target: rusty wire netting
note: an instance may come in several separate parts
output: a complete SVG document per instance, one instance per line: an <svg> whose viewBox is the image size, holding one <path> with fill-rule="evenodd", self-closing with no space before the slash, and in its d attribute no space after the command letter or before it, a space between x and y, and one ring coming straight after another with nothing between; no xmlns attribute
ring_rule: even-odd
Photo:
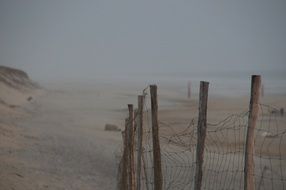
<svg viewBox="0 0 286 190"><path fill-rule="evenodd" d="M208 123L204 154L202 189L243 189L244 183L244 160L246 133L248 124L248 111L240 114L234 114L230 115L218 123ZM261 104L260 107L260 116L255 131L255 153L254 157L255 167L255 177L256 189L286 189L286 130L282 118L277 113L273 113L273 110L278 110L273 107ZM160 139L163 179L163 189L178 190L193 189L196 163L197 123L197 118L192 118L184 127L166 123L161 120L159 125L160 131ZM153 166L152 132L150 120L150 114L146 105L145 113L145 121L143 137L143 153L142 160L143 164L141 182L142 189L153 190L154 179Z"/></svg>

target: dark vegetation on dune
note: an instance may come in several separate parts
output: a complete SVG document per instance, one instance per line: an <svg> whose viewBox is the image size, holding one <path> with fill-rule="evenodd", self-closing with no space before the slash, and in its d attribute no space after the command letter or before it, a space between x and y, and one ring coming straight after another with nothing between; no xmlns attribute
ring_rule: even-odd
<svg viewBox="0 0 286 190"><path fill-rule="evenodd" d="M17 90L21 90L28 89L38 88L38 86L35 82L31 81L28 75L28 74L21 70L7 67L5 66L0 66L0 83L3 83L9 87L13 88Z"/></svg>
<svg viewBox="0 0 286 190"><path fill-rule="evenodd" d="M34 90L39 88L39 85L32 81L29 77L27 73L21 70L8 67L4 66L0 66L0 85L2 85L6 87L7 88L2 89L1 87L0 92L0 105L2 105L6 107L14 108L20 106L14 105L14 102L9 102L5 101L5 94L3 97L4 91L1 90L13 89L11 95L10 93L11 96L16 93L20 93L22 94L26 92L30 92ZM27 101L31 101L33 99L31 96L27 96Z"/></svg>

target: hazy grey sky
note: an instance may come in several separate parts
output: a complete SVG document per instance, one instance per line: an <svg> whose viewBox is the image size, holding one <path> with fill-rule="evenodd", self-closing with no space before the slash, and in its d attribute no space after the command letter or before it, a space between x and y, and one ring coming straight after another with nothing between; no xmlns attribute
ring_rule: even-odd
<svg viewBox="0 0 286 190"><path fill-rule="evenodd" d="M24 69L37 77L51 78L63 75L77 77L107 73L156 72L184 72L224 70L249 70L253 71L272 70L286 73L286 0L280 0L140 0L11 0L0 0L0 64Z"/></svg>

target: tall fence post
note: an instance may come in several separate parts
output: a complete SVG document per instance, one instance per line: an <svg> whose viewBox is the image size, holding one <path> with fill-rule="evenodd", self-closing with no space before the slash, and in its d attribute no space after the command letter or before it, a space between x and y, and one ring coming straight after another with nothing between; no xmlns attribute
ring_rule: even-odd
<svg viewBox="0 0 286 190"><path fill-rule="evenodd" d="M136 174L137 180L136 179L137 185L137 190L140 190L141 188L141 171L142 149L142 143L143 137L142 139L143 133L143 110L144 100L144 96L140 95L139 97L138 95L138 107L137 118L138 116L137 125L137 176Z"/></svg>
<svg viewBox="0 0 286 190"><path fill-rule="evenodd" d="M259 103L261 83L261 77L258 75L254 75L252 76L251 85L251 94L249 108L248 126L247 131L246 140L245 155L244 176L244 190L254 190L255 188L254 165L254 159L253 157L255 153L254 145L255 137L255 128L258 116L259 108Z"/></svg>
<svg viewBox="0 0 286 190"><path fill-rule="evenodd" d="M121 176L120 175L119 188L121 190L127 190L128 188L128 147L128 136L127 131L128 121L126 118L125 123L125 129L123 133L122 131L123 145L123 155L121 160L120 163L119 171Z"/></svg>
<svg viewBox="0 0 286 190"><path fill-rule="evenodd" d="M135 167L134 150L135 143L134 138L134 113L133 106L132 104L128 104L129 115L128 126L128 136L129 134L128 141L129 139L128 144L129 152L128 156L129 164L129 180L130 190L134 190L136 189L135 174Z"/></svg>
<svg viewBox="0 0 286 190"><path fill-rule="evenodd" d="M150 85L151 104L152 124L152 130L153 146L153 150L154 170L154 189L157 190L162 190L163 181L161 163L161 155L159 138L159 134L158 115L158 110L157 91L157 86L155 85Z"/></svg>
<svg viewBox="0 0 286 190"><path fill-rule="evenodd" d="M189 80L188 85L188 97L190 100L191 96L191 82Z"/></svg>
<svg viewBox="0 0 286 190"><path fill-rule="evenodd" d="M194 190L200 190L202 185L203 169L202 170L203 165L204 151L206 134L207 124L207 111L208 91L209 83L207 82L201 81L200 84L199 104L199 113L197 131L197 137L196 156L196 166L195 173Z"/></svg>

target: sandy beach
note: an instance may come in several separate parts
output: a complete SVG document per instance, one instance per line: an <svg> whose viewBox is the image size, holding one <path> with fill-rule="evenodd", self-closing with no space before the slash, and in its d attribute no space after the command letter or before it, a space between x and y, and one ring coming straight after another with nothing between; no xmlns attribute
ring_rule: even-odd
<svg viewBox="0 0 286 190"><path fill-rule="evenodd" d="M82 189L86 190L93 189L105 190L116 189L118 161L121 155L122 143L121 132L105 131L104 126L108 123L118 125L122 130L127 113L127 104L132 103L136 105L137 95L141 93L144 87L140 88L136 85L116 85L97 82L99 83L93 85L63 84L46 84L44 92L39 95L32 101L18 108L9 109L16 113L1 114L1 133L0 144L1 148L0 161L0 189L31 190L51 189L56 190L64 189L71 190ZM186 124L198 115L198 100L197 96L188 99L178 91L174 91L175 86L158 86L159 102L159 120L178 126ZM249 99L248 97L216 97L209 96L208 122L216 123L231 114L247 111ZM286 96L267 96L262 98L263 103L278 107L286 107ZM281 125L285 123L285 117L279 119ZM7 113L7 110L1 109L2 113Z"/></svg>

